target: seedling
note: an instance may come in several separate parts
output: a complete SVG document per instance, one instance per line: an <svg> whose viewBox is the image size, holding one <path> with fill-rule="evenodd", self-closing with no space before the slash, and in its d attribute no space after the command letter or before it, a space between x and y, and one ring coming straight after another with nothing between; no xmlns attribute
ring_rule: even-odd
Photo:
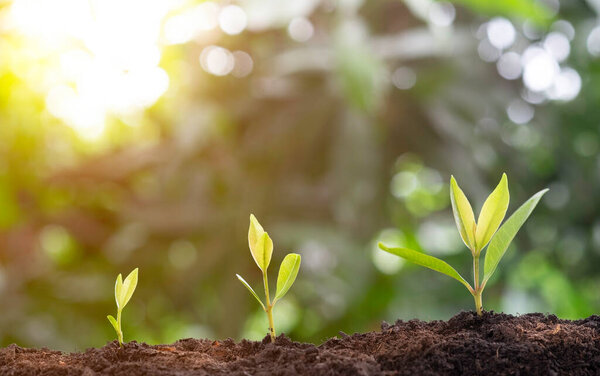
<svg viewBox="0 0 600 376"><path fill-rule="evenodd" d="M123 281L121 273L118 275L115 285L115 297L117 308L117 316L116 320L113 316L109 315L107 317L110 323L111 323L117 334L118 340L120 347L123 347L123 334L121 326L121 320L122 310L131 298L136 288L138 280L138 268L135 268Z"/></svg>
<svg viewBox="0 0 600 376"><path fill-rule="evenodd" d="M379 247L383 250L401 257L409 261L447 275L457 280L465 286L474 297L477 314L482 316L482 293L488 281L495 271L501 259L504 255L510 243L548 189L540 191L531 197L520 207L500 226L505 216L509 201L509 192L506 174L503 174L499 184L486 200L476 223L472 208L467 198L452 175L450 185L450 195L455 221L462 240L472 253L473 260L474 288L469 284L455 269L445 262L434 257L406 248L392 248L379 243ZM480 284L480 267L479 258L482 250L487 246L484 264L483 278Z"/></svg>
<svg viewBox="0 0 600 376"><path fill-rule="evenodd" d="M271 303L269 291L267 269L270 263L273 250L273 243L267 232L266 233L254 215L251 214L248 238L250 250L253 258L259 268L262 272L266 303L263 303L256 293L252 288L240 275L236 274L241 283L246 287L259 303L267 315L269 323L269 331L271 338L271 342L275 341L276 336L273 318L273 307L288 291L293 284L300 268L301 258L300 254L291 253L285 256L281 264L277 280L277 287L275 297Z"/></svg>

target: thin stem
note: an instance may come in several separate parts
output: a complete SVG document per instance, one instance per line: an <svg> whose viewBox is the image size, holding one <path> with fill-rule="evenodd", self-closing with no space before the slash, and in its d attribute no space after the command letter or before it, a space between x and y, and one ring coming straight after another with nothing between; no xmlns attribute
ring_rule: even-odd
<svg viewBox="0 0 600 376"><path fill-rule="evenodd" d="M268 279L266 271L264 271L263 274L263 280L265 289L266 303L266 307L265 311L267 314L269 322L269 333L271 337L271 342L275 342L276 335L274 325L273 315L272 310L273 310L273 306L270 301L269 291L268 284Z"/></svg>
<svg viewBox="0 0 600 376"><path fill-rule="evenodd" d="M271 338L271 342L275 342L276 335L274 327L273 312L273 307L271 304L266 311L269 321L269 330Z"/></svg>
<svg viewBox="0 0 600 376"><path fill-rule="evenodd" d="M117 335L118 333L118 339L120 347L123 347L123 335L121 327L121 310L118 310L117 315L117 324L118 330Z"/></svg>
<svg viewBox="0 0 600 376"><path fill-rule="evenodd" d="M474 284L474 288L476 292L479 290L479 274L480 276L479 267L479 256L474 256L473 261Z"/></svg>
<svg viewBox="0 0 600 376"><path fill-rule="evenodd" d="M479 265L479 255L473 257L473 261L474 283L474 288L475 292L473 295L475 300L476 310L478 315L482 317L482 294L483 286L479 286L479 278L480 274Z"/></svg>

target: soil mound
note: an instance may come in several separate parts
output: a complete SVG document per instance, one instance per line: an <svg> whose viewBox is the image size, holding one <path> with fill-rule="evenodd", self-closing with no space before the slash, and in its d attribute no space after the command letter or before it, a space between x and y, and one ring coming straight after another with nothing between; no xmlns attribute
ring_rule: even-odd
<svg viewBox="0 0 600 376"><path fill-rule="evenodd" d="M426 322L417 320L399 321L392 325L383 322L381 331L348 336L340 332L340 338L333 338L318 346L295 342L282 335L273 345L267 337L261 342L243 340L238 343L230 339L222 341L183 339L172 344L151 346L143 343L129 342L121 350L115 340L101 348L93 348L81 353L65 353L44 349L28 349L13 345L0 349L0 375L121 375L126 376L151 375L370 375L600 375L600 316L594 316L578 321L562 320L553 315L531 314L516 316L486 312L481 318L473 312L462 312L449 320Z"/></svg>

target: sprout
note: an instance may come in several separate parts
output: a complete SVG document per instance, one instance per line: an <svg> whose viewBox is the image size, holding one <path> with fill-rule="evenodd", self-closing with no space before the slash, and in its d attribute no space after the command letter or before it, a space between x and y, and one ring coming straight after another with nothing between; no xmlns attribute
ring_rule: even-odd
<svg viewBox="0 0 600 376"><path fill-rule="evenodd" d="M246 287L259 303L267 315L269 323L269 332L271 337L271 341L274 342L276 337L273 318L273 307L287 292L293 284L299 271L301 260L301 256L297 254L293 253L286 255L281 264L277 280L276 294L272 302L270 300L268 281L267 269L271 260L273 249L273 242L253 214L251 214L248 238L250 250L253 258L263 275L264 288L266 300L266 304L264 304L252 288L240 275L236 274L241 283Z"/></svg>
<svg viewBox="0 0 600 376"><path fill-rule="evenodd" d="M138 268L135 268L123 281L121 273L118 275L115 285L115 297L117 308L117 316L116 320L113 316L109 315L107 317L110 322L117 333L118 341L121 348L123 345L123 335L121 325L121 314L123 309L131 298L136 288L138 280Z"/></svg>
<svg viewBox="0 0 600 376"><path fill-rule="evenodd" d="M451 176L450 195L454 216L461 238L472 254L473 260L474 288L469 284L455 269L445 262L434 257L407 248L389 248L379 242L379 247L383 250L401 257L416 264L423 266L447 275L457 280L465 286L474 297L477 314L482 316L482 293L486 285L506 251L510 243L548 189L543 190L535 194L519 208L500 226L505 216L509 201L509 192L506 174L503 174L500 182L484 203L476 223L470 203L458 185L455 179ZM479 282L480 272L479 258L482 250L487 246L484 263L483 280Z"/></svg>

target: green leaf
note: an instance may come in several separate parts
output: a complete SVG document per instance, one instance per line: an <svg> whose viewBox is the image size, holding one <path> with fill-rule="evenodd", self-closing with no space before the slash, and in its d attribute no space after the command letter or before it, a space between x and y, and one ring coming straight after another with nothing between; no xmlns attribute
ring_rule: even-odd
<svg viewBox="0 0 600 376"><path fill-rule="evenodd" d="M264 310L266 311L266 309L263 303L255 292L252 288L240 275L236 274L236 276L241 283L245 286L256 299Z"/></svg>
<svg viewBox="0 0 600 376"><path fill-rule="evenodd" d="M403 258L411 262L431 269L451 277L455 279L464 285L471 293L473 290L469 283L452 267L444 261L417 251L405 248L388 248L380 242L378 245L380 249Z"/></svg>
<svg viewBox="0 0 600 376"><path fill-rule="evenodd" d="M253 214L250 214L250 223L248 237L249 245L252 256L259 268L265 273L270 263L273 250L273 242Z"/></svg>
<svg viewBox="0 0 600 376"><path fill-rule="evenodd" d="M295 280L299 270L301 262L301 257L299 254L291 253L284 258L281 264L277 280L277 287L276 294L274 299L273 304L284 296L293 284Z"/></svg>
<svg viewBox="0 0 600 376"><path fill-rule="evenodd" d="M458 185L454 177L451 175L450 193L451 203L456 224L462 239L465 244L469 249L474 250L475 248L475 239L476 225L472 208L468 200L463 192Z"/></svg>
<svg viewBox="0 0 600 376"><path fill-rule="evenodd" d="M109 315L108 314L107 318L112 325L116 332L118 333L119 331L118 325L116 320L113 316Z"/></svg>
<svg viewBox="0 0 600 376"><path fill-rule="evenodd" d="M496 0L492 1L486 0L456 0L456 4L461 4L483 15L492 16L496 16L501 15L509 17L518 17L522 19L529 19L539 25L547 25L552 18L552 14L549 8L542 2L535 0Z"/></svg>
<svg viewBox="0 0 600 376"><path fill-rule="evenodd" d="M115 284L115 299L118 310L119 309L123 308L121 307L120 306L120 299L123 283L122 276L119 272L119 276L118 274Z"/></svg>
<svg viewBox="0 0 600 376"><path fill-rule="evenodd" d="M529 199L518 209L514 212L508 220L504 223L493 237L486 251L484 266L484 275L482 283L484 285L494 273L498 264L504 255L509 245L518 231L530 215L542 197L549 189L544 189L534 195Z"/></svg>
<svg viewBox="0 0 600 376"><path fill-rule="evenodd" d="M136 288L138 280L138 268L135 268L126 278L122 284L122 288L119 295L119 299L120 303L118 306L122 310L128 302L132 296Z"/></svg>
<svg viewBox="0 0 600 376"><path fill-rule="evenodd" d="M500 182L498 185L486 200L482 208L477 222L476 231L476 248L477 252L481 251L488 243L500 225L505 216L509 203L509 192L506 174L503 174Z"/></svg>

